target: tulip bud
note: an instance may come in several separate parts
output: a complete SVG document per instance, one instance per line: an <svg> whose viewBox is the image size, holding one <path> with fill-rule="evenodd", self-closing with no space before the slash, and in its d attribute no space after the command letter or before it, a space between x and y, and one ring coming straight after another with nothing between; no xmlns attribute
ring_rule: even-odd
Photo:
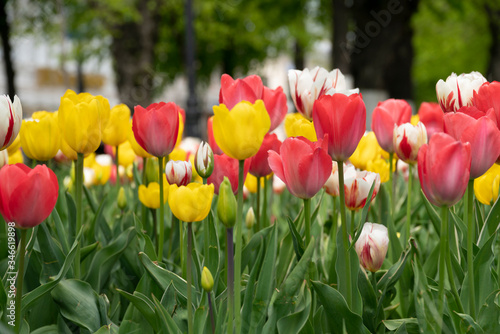
<svg viewBox="0 0 500 334"><path fill-rule="evenodd" d="M0 149L2 150L8 147L13 143L17 136L20 130L22 121L22 107L19 98L15 95L13 101L6 95L0 95Z"/></svg>
<svg viewBox="0 0 500 334"><path fill-rule="evenodd" d="M213 276L212 275L210 271L207 267L204 267L202 271L201 278L201 284L203 289L207 292L208 292L212 291L214 284Z"/></svg>
<svg viewBox="0 0 500 334"><path fill-rule="evenodd" d="M192 174L192 164L188 161L176 161L170 160L167 164L165 170L166 177L169 184L175 184L180 187L181 186L185 186L191 182Z"/></svg>
<svg viewBox="0 0 500 334"><path fill-rule="evenodd" d="M127 200L125 194L124 188L122 187L120 187L117 200L118 207L122 210L123 210L126 208L127 204Z"/></svg>
<svg viewBox="0 0 500 334"><path fill-rule="evenodd" d="M203 141L199 146L195 156L194 164L197 172L200 176L204 178L208 178L212 174L214 167L214 157L213 152L209 144Z"/></svg>
<svg viewBox="0 0 500 334"><path fill-rule="evenodd" d="M427 134L425 126L423 123L419 122L417 125L413 125L410 123L405 123L398 126L394 124L393 137L393 143L394 149L397 155L401 160L405 162L414 164L417 162L417 158L418 152L421 146L427 142Z"/></svg>
<svg viewBox="0 0 500 334"><path fill-rule="evenodd" d="M246 227L250 230L253 226L255 222L255 216L254 212L253 207L250 207L248 211L247 212L245 220Z"/></svg>
<svg viewBox="0 0 500 334"><path fill-rule="evenodd" d="M219 191L219 197L217 207L217 212L219 220L228 228L232 228L234 226L236 219L236 214L237 202L231 187L231 183L227 177L224 177L224 179L220 186Z"/></svg>
<svg viewBox="0 0 500 334"><path fill-rule="evenodd" d="M389 240L387 228L382 224L365 223L362 230L361 234L355 244L355 249L357 253L362 267L372 272L378 271L382 265L387 253Z"/></svg>

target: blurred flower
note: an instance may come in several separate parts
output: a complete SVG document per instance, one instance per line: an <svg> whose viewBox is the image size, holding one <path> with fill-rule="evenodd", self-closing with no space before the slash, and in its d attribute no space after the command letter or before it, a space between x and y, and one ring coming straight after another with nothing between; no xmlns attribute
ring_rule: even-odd
<svg viewBox="0 0 500 334"><path fill-rule="evenodd" d="M185 186L191 182L192 174L192 164L188 161L175 161L171 160L166 164L165 173L166 177L169 184L175 184L180 187L181 186Z"/></svg>
<svg viewBox="0 0 500 334"><path fill-rule="evenodd" d="M223 154L222 150L220 148L216 142L215 139L213 132L213 122L214 116L212 116L208 118L207 123L207 130L208 142L214 153L215 154Z"/></svg>
<svg viewBox="0 0 500 334"><path fill-rule="evenodd" d="M290 113L292 114L287 114L284 123L285 130L287 137L295 137L302 136L313 142L317 141L317 137L313 122L309 120L304 117L299 113Z"/></svg>
<svg viewBox="0 0 500 334"><path fill-rule="evenodd" d="M126 208L127 204L127 199L125 195L125 191L123 187L120 187L117 198L117 204L120 209L123 210Z"/></svg>
<svg viewBox="0 0 500 334"><path fill-rule="evenodd" d="M244 101L239 103L229 111L224 104L213 107L214 113L214 135L217 143L224 153L233 158L239 160L243 160L253 156L257 153L261 145L265 135L269 131L270 125L270 119L262 100L257 100L254 104Z"/></svg>
<svg viewBox="0 0 500 334"><path fill-rule="evenodd" d="M151 209L158 209L160 206L160 198L159 200L160 192L160 185L156 182L150 182L147 187L144 185L140 185L138 189L138 194L140 202L145 206ZM169 194L169 186L167 182L164 182L163 186L164 198L164 204L167 202Z"/></svg>
<svg viewBox="0 0 500 334"><path fill-rule="evenodd" d="M103 130L102 135L102 141L106 144L110 145L114 147L119 145L123 143L127 140L128 130L130 115L130 110L126 104L120 104L115 106L110 110L110 114L109 121L107 125Z"/></svg>
<svg viewBox="0 0 500 334"><path fill-rule="evenodd" d="M238 190L238 182L239 164L238 160L232 158L224 154L220 155L214 154L214 169L211 175L207 179L207 184L214 184L214 188L215 194L219 194L219 187L223 180L225 175L227 176L231 184L234 193L236 194ZM243 180L246 179L249 168L249 160L246 160L244 164L244 173Z"/></svg>
<svg viewBox="0 0 500 334"><path fill-rule="evenodd" d="M200 146L199 146L194 159L194 164L197 172L200 176L204 178L208 178L212 174L214 167L214 155L211 148L209 144L205 142L201 142Z"/></svg>
<svg viewBox="0 0 500 334"><path fill-rule="evenodd" d="M362 267L372 272L377 272L381 267L385 258L387 253L389 240L387 228L384 225L371 223L366 222L363 226L363 228L359 237L355 244L355 249L358 255Z"/></svg>
<svg viewBox="0 0 500 334"><path fill-rule="evenodd" d="M458 76L454 73L453 73L444 81L440 79L436 85L436 92L439 103L443 112L455 112L464 106L471 106L474 92L477 92L480 86L487 81L480 72L472 72L468 74L463 73Z"/></svg>
<svg viewBox="0 0 500 334"><path fill-rule="evenodd" d="M245 217L245 222L246 228L250 230L253 226L256 220L255 215L253 208L254 207L250 207L247 212L246 216Z"/></svg>
<svg viewBox="0 0 500 334"><path fill-rule="evenodd" d="M208 292L212 291L214 284L213 276L212 275L209 269L205 266L204 266L202 271L201 278L201 285L203 289L207 292Z"/></svg>
<svg viewBox="0 0 500 334"><path fill-rule="evenodd" d="M400 159L405 162L413 164L417 163L417 158L418 152L420 148L423 144L427 143L427 134L425 126L423 123L419 122L417 125L413 125L410 123L405 123L398 126L394 126L393 137L393 144L395 152Z"/></svg>
<svg viewBox="0 0 500 334"><path fill-rule="evenodd" d="M274 174L273 175L273 185L272 183L274 193L279 195L280 194L286 189L286 184L278 177Z"/></svg>
<svg viewBox="0 0 500 334"><path fill-rule="evenodd" d="M349 95L359 93L359 89L347 90L344 76L339 69L335 69L330 72L321 67L316 67L311 70L306 68L302 71L298 70L289 70L288 76L290 87L290 94L297 110L300 113L307 119L312 120L313 116L313 103L323 95L332 95L336 93L340 93L345 95Z"/></svg>
<svg viewBox="0 0 500 334"><path fill-rule="evenodd" d="M175 145L175 147L179 147L182 141L184 128L185 122L186 117L185 112L182 108L179 107L178 111L179 113L179 125L177 137Z"/></svg>
<svg viewBox="0 0 500 334"><path fill-rule="evenodd" d="M33 113L31 120L23 120L22 126L20 131L21 145L26 156L34 160L43 161L47 161L55 157L61 146L61 138L58 123L57 113L42 111Z"/></svg>
<svg viewBox="0 0 500 334"><path fill-rule="evenodd" d="M500 182L500 165L494 164L486 173L479 177L474 180L474 191L477 199L482 203L488 205L493 205L497 199L499 194Z"/></svg>
<svg viewBox="0 0 500 334"><path fill-rule="evenodd" d="M254 194L257 193L257 177L256 177L249 173L246 178L244 185L249 192ZM261 177L260 181L261 187L262 190L265 184L266 177Z"/></svg>
<svg viewBox="0 0 500 334"><path fill-rule="evenodd" d="M366 170L369 161L378 160L385 153L382 149L378 143L374 132L367 132L361 139L358 144L356 149L353 154L349 157L349 161L357 168L362 170Z"/></svg>
<svg viewBox="0 0 500 334"><path fill-rule="evenodd" d="M496 119L497 126L500 127L500 82L495 81L490 83L486 82L477 89L477 93L474 92L473 100L473 104L480 110L486 113L491 109L493 109Z"/></svg>
<svg viewBox="0 0 500 334"><path fill-rule="evenodd" d="M174 184L170 186L168 200L171 211L179 220L186 222L194 222L204 220L210 211L214 192L214 185L203 185L196 183L191 183L186 186L179 187Z"/></svg>
<svg viewBox="0 0 500 334"><path fill-rule="evenodd" d="M418 156L418 173L422 190L429 201L436 206L451 206L457 203L462 197L467 187L469 179L471 162L471 144L457 141L450 135L443 133L437 133L433 135L428 144L424 144L420 149Z"/></svg>
<svg viewBox="0 0 500 334"><path fill-rule="evenodd" d="M328 152L332 159L336 161L346 161L354 152L366 129L366 108L364 103L359 94L355 94L348 96L341 94L335 94L331 96L326 95L321 97L314 103L313 110L313 117L314 125L318 138L324 138L328 143Z"/></svg>
<svg viewBox="0 0 500 334"><path fill-rule="evenodd" d="M412 115L411 118L410 123L415 126L420 122L420 117L417 113L417 115Z"/></svg>
<svg viewBox="0 0 500 334"><path fill-rule="evenodd" d="M22 152L22 151L19 147L19 149L12 153L9 153L8 165L9 164L25 163L24 162L24 158ZM9 152L8 148L6 151Z"/></svg>
<svg viewBox="0 0 500 334"><path fill-rule="evenodd" d="M440 104L435 103L423 102L420 106L418 113L421 122L426 126L427 135L429 140L433 134L438 132L442 132L444 124L443 121L443 117L444 115L439 105Z"/></svg>
<svg viewBox="0 0 500 334"><path fill-rule="evenodd" d="M349 166L344 173L345 204L349 210L356 211L363 208L368 199L369 191L373 184L375 184L374 190L370 202L374 199L380 188L380 176L376 173L365 171L357 171L353 166Z"/></svg>
<svg viewBox="0 0 500 334"><path fill-rule="evenodd" d="M174 148L178 137L179 125L179 107L173 102L166 103L162 102L149 105L146 109L140 106L136 106L134 110L132 130L137 143L146 151L152 155L158 157L164 157L170 154Z"/></svg>
<svg viewBox="0 0 500 334"><path fill-rule="evenodd" d="M17 228L31 228L41 223L47 218L54 208L57 201L59 188L57 178L53 171L44 165L38 165L33 169L21 164L3 166L0 170L0 203L0 212L6 222L14 222Z"/></svg>
<svg viewBox="0 0 500 334"><path fill-rule="evenodd" d="M85 187L89 188L95 184L96 184L96 174L95 170L89 167L84 167L83 170L83 183Z"/></svg>
<svg viewBox="0 0 500 334"><path fill-rule="evenodd" d="M327 141L319 140L314 143L303 137L292 137L285 140L281 146L280 153L273 151L269 151L269 164L272 170L286 185L290 193L297 197L304 199L312 198L323 186L332 172L332 161L327 152Z"/></svg>
<svg viewBox="0 0 500 334"><path fill-rule="evenodd" d="M21 140L20 136L16 136L16 137L9 147L7 148L6 149L9 155L10 156L20 150L21 146Z"/></svg>
<svg viewBox="0 0 500 334"><path fill-rule="evenodd" d="M135 152L132 147L132 145L129 141L125 141L117 147L119 147L119 152L118 161L119 165L124 166L122 167L127 167L133 164L133 163L136 159L137 156ZM113 155L117 154L116 153L116 149L114 146L112 149Z"/></svg>
<svg viewBox="0 0 500 334"><path fill-rule="evenodd" d="M61 99L58 114L58 122L61 133L63 139L71 149L79 153L87 154L96 151L101 142L101 131L104 129L108 122L110 110L108 101L101 96L95 97L88 93L83 93L77 94L71 90L67 90ZM65 153L64 146L62 146L63 152Z"/></svg>
<svg viewBox="0 0 500 334"><path fill-rule="evenodd" d="M325 192L332 196L339 196L339 184L338 169L338 165L336 161L332 161L332 172L331 174L324 185ZM344 168L346 168L346 164L344 164Z"/></svg>
<svg viewBox="0 0 500 334"><path fill-rule="evenodd" d="M378 142L382 149L390 153L394 153L393 138L394 125L398 126L404 123L410 123L412 112L411 107L406 100L389 99L382 102L379 102L372 115L372 122L371 127L375 134Z"/></svg>
<svg viewBox="0 0 500 334"><path fill-rule="evenodd" d="M139 145L136 140L133 132L132 127L133 120L131 119L129 122L129 126L127 132L127 138L133 151L134 151L137 156L144 158L150 158L153 156L150 154Z"/></svg>
<svg viewBox="0 0 500 334"><path fill-rule="evenodd" d="M237 200L232 190L231 184L228 178L224 176L224 179L220 186L219 191L219 197L217 203L217 214L219 219L223 225L227 228L231 228L235 225L236 219Z"/></svg>
<svg viewBox="0 0 500 334"><path fill-rule="evenodd" d="M269 165L268 160L268 151L271 150L279 153L282 142L278 138L276 134L269 134L268 132L265 136L261 146L259 150L250 160L249 173L256 177L263 177L269 175L272 171Z"/></svg>
<svg viewBox="0 0 500 334"><path fill-rule="evenodd" d="M385 182L389 181L390 176L389 173L389 169L390 165L388 161L384 159L380 158L377 159L368 161L366 168L367 171L373 172L379 174L381 183L385 183ZM393 167L393 172L394 172L396 164L394 162Z"/></svg>
<svg viewBox="0 0 500 334"><path fill-rule="evenodd" d="M0 150L4 150L12 144L16 138L20 130L23 116L21 103L17 95L14 96L14 100L12 103L10 98L6 95L2 95L0 98Z"/></svg>
<svg viewBox="0 0 500 334"><path fill-rule="evenodd" d="M0 168L4 166L5 165L9 164L9 158L8 151L5 149L0 151Z"/></svg>
<svg viewBox="0 0 500 334"><path fill-rule="evenodd" d="M91 167L95 172L95 184L99 184L103 185L107 183L110 178L113 165L112 157L107 154L100 154L95 156L95 161Z"/></svg>

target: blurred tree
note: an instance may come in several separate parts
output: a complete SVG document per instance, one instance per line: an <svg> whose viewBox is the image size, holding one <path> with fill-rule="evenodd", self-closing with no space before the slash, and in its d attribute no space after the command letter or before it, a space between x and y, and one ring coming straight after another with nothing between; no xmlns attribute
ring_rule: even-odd
<svg viewBox="0 0 500 334"><path fill-rule="evenodd" d="M0 0L0 36L2 41L3 59L5 68L7 92L11 99L13 99L16 92L15 87L14 78L15 74L11 55L10 32L10 25L8 20L7 13L6 9L8 0Z"/></svg>
<svg viewBox="0 0 500 334"><path fill-rule="evenodd" d="M485 2L484 8L487 15L488 20L488 24L491 36L491 44L489 50L490 59L489 60L487 74L487 79L490 81L497 80L495 81L500 81L500 3L495 0L484 0Z"/></svg>

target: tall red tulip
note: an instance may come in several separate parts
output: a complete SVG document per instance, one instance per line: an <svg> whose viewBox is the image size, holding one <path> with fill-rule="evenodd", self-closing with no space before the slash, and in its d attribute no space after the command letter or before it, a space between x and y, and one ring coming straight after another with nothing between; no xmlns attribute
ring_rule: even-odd
<svg viewBox="0 0 500 334"><path fill-rule="evenodd" d="M297 197L304 199L312 198L323 186L326 182L332 171L332 161L328 153L327 147L328 139L324 140L320 139L314 143L303 137L299 137L286 138L281 146L280 153L273 151L269 151L269 164L272 170L286 185L290 193Z"/></svg>
<svg viewBox="0 0 500 334"><path fill-rule="evenodd" d="M445 133L437 133L433 135L428 144L424 144L420 149L418 155L418 170L420 182L423 191L428 200L433 204L437 206L451 206L457 203L461 199L464 194L468 184L471 164L471 147L470 143L463 143L454 139L453 137Z"/></svg>
<svg viewBox="0 0 500 334"><path fill-rule="evenodd" d="M239 163L237 159L234 159L224 154L214 154L214 168L212 173L207 179L207 184L214 184L214 190L215 194L219 195L219 188L224 179L224 176L228 177L234 194L237 194L238 188L238 181ZM243 180L245 180L249 169L249 159L247 159L244 165L244 169Z"/></svg>
<svg viewBox="0 0 500 334"><path fill-rule="evenodd" d="M489 117L485 116L476 119L464 113L459 112L455 113L448 113L444 115L444 132L450 135L457 140L459 140L463 143L470 143L472 160L470 170L470 178L474 179L484 174L495 162L500 155L500 132L495 123Z"/></svg>
<svg viewBox="0 0 500 334"><path fill-rule="evenodd" d="M179 117L180 107L172 102L151 103L146 109L140 106L136 106L134 110L132 130L135 138L140 146L150 154L157 157L164 157L171 153L175 146L177 140L179 128Z"/></svg>
<svg viewBox="0 0 500 334"><path fill-rule="evenodd" d="M14 222L17 228L27 229L31 228L43 222L53 210L57 200L59 188L57 178L53 171L48 168L44 165L39 165L32 169L23 164L17 164L13 165L7 165L0 169L0 212L6 222Z"/></svg>
<svg viewBox="0 0 500 334"><path fill-rule="evenodd" d="M338 161L346 161L354 152L366 129L366 108L364 102L359 94L353 94L349 96L339 93L331 95L324 95L314 102L313 109L313 121L318 139L328 135L328 152L333 160Z"/></svg>
<svg viewBox="0 0 500 334"><path fill-rule="evenodd" d="M276 134L267 134L264 138L263 142L260 149L254 156L249 159L250 161L249 173L256 177L263 177L269 175L272 171L269 165L268 160L268 151L270 150L280 153L281 142L278 138Z"/></svg>
<svg viewBox="0 0 500 334"><path fill-rule="evenodd" d="M398 99L389 99L382 102L379 102L372 115L372 122L371 127L375 134L378 142L382 149L390 153L394 153L395 152L393 144L393 132L395 124L398 126L402 124L410 122L412 113L411 108L407 101Z"/></svg>
<svg viewBox="0 0 500 334"><path fill-rule="evenodd" d="M267 111L270 117L271 121L271 126L269 131L272 131L280 125L283 121L286 115L288 110L287 103L287 99L282 87L280 86L273 90L265 86L264 87L262 97Z"/></svg>
<svg viewBox="0 0 500 334"><path fill-rule="evenodd" d="M443 132L443 113L438 103L428 102L422 102L418 111L418 115L420 120L425 126L427 133L428 140L433 134L439 132Z"/></svg>
<svg viewBox="0 0 500 334"><path fill-rule="evenodd" d="M485 83L478 89L477 93L474 92L473 100L473 104L480 110L486 113L492 108L493 108L496 118L497 125L500 129L500 82L494 81L490 83Z"/></svg>

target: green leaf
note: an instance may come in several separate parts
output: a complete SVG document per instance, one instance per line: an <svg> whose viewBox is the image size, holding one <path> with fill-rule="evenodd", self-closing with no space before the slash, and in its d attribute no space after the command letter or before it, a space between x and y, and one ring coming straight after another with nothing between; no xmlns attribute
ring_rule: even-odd
<svg viewBox="0 0 500 334"><path fill-rule="evenodd" d="M77 235L80 231L75 231L76 226L77 225L73 223L76 222L76 206L75 202L73 198L69 192L65 192L65 196L67 208L67 227L65 228L69 229L69 233L68 235L70 239L68 239L72 242L74 242L74 238L73 237Z"/></svg>
<svg viewBox="0 0 500 334"><path fill-rule="evenodd" d="M154 303L149 300L145 295L141 293L136 291L132 294L122 290L118 289L117 290L120 294L126 298L138 309L154 330L157 333L159 329L159 320L161 320L157 316L155 312L155 307Z"/></svg>
<svg viewBox="0 0 500 334"><path fill-rule="evenodd" d="M482 229L479 235L478 241L477 243L479 247L482 247L485 242L497 231L500 226L497 222L500 222L500 195L494 204L491 208L488 214Z"/></svg>
<svg viewBox="0 0 500 334"><path fill-rule="evenodd" d="M341 293L327 285L317 281L312 281L312 285L318 296L319 301L323 307L332 332L333 333L342 333L343 324L345 324L348 333L353 334L367 334L371 332L365 326L361 317L349 309L345 300Z"/></svg>
<svg viewBox="0 0 500 334"><path fill-rule="evenodd" d="M399 319L385 320L383 322L386 328L391 331L394 331L401 327L402 325L410 323L413 324L418 324L418 322L416 318L407 318L403 319Z"/></svg>
<svg viewBox="0 0 500 334"><path fill-rule="evenodd" d="M161 327L161 332L164 333L181 334L181 332L175 322L170 315L166 310L161 304L156 297L153 296L155 307L156 305L156 311L160 318L161 322L160 321Z"/></svg>
<svg viewBox="0 0 500 334"><path fill-rule="evenodd" d="M304 245L302 239L302 238L296 229L294 223L290 217L287 217L287 220L290 231L290 233L292 237L293 245L297 259L298 261L301 258L304 252Z"/></svg>
<svg viewBox="0 0 500 334"><path fill-rule="evenodd" d="M68 254L69 250L68 237L66 233L66 229L63 224L57 210L53 210L51 214L51 216L54 222L56 234L57 234L57 239L60 243L64 254Z"/></svg>
<svg viewBox="0 0 500 334"><path fill-rule="evenodd" d="M311 308L311 294L310 290L306 287L305 293L302 299L305 299L300 303L300 307L298 307L296 312L284 317L280 318L277 323L278 333L283 334L287 334L291 333L298 332L305 326L309 317Z"/></svg>
<svg viewBox="0 0 500 334"><path fill-rule="evenodd" d="M244 298L242 310L241 314L242 316L242 332L248 333L251 325L252 305L255 287L255 283L257 279L258 273L260 272L261 264L263 260L264 256L263 257L265 247L262 240L259 248L259 252L257 256L255 265L251 268L250 275L247 281Z"/></svg>
<svg viewBox="0 0 500 334"><path fill-rule="evenodd" d="M61 267L64 262L64 254L63 254L59 244L52 236L48 228L47 224L40 224L39 230L37 234L37 238L39 246L41 251L40 253L42 260L42 270L40 279L41 283L47 282L50 276L54 276L59 272Z"/></svg>
<svg viewBox="0 0 500 334"><path fill-rule="evenodd" d="M54 325L50 325L42 327L41 327L31 332L31 334L59 334L58 327L57 325L53 324ZM3 330L2 333L4 333Z"/></svg>
<svg viewBox="0 0 500 334"><path fill-rule="evenodd" d="M471 316L467 314L455 313L457 315L462 319L463 319L462 332L472 333L477 334L483 334L484 332L482 328L477 324Z"/></svg>
<svg viewBox="0 0 500 334"><path fill-rule="evenodd" d="M383 308L377 308L377 300L376 293L373 288L373 285L368 275L373 275L376 273L367 273L363 270L360 270L358 277L358 285L359 289L363 302L363 315L362 313L363 322L372 333L375 333L377 327L379 323L383 318Z"/></svg>
<svg viewBox="0 0 500 334"><path fill-rule="evenodd" d="M500 291L498 290L489 295L485 302L481 307L477 318L477 322L481 327L485 333L500 333L500 310L499 301Z"/></svg>
<svg viewBox="0 0 500 334"><path fill-rule="evenodd" d="M360 227L359 228L354 238L351 242L350 248L354 247L355 244L361 234L362 229L367 217L371 202L373 202L371 200L367 200L361 212L361 214L358 225L356 225ZM368 195L366 198L372 198L376 182L373 182Z"/></svg>
<svg viewBox="0 0 500 334"><path fill-rule="evenodd" d="M438 214L435 210L433 206L428 200L425 196L425 195L422 190L421 193L421 197L422 197L428 214L430 218L434 228L439 238L440 234L440 226L441 220Z"/></svg>
<svg viewBox="0 0 500 334"><path fill-rule="evenodd" d="M84 261L86 257L87 257L96 249L99 244L99 242L95 242L95 243L82 247L80 251L81 252L80 255L81 261Z"/></svg>
<svg viewBox="0 0 500 334"><path fill-rule="evenodd" d="M258 246L262 240L264 240L274 227L270 226L263 229L253 235L249 242L245 246L242 251L242 258L241 270L244 271L247 266L252 267L255 260L255 256L257 252Z"/></svg>

